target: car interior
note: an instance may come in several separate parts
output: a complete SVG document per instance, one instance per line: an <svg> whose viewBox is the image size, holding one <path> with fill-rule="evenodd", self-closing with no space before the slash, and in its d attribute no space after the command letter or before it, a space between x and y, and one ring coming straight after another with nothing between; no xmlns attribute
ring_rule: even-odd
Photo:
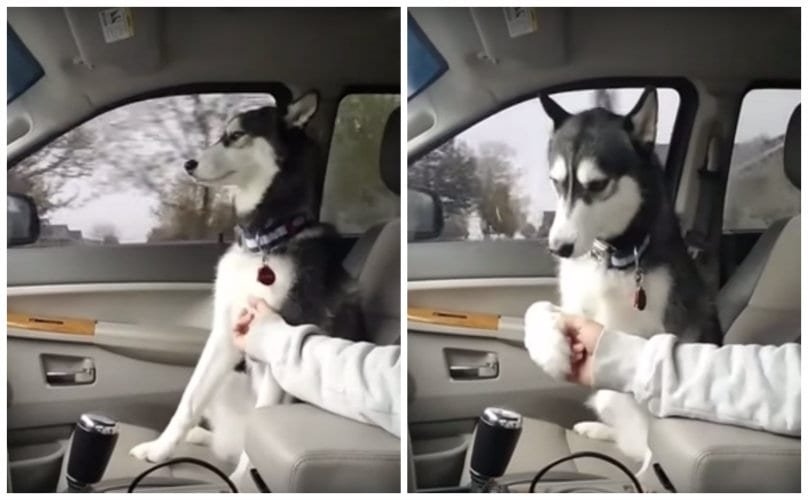
<svg viewBox="0 0 808 500"><path fill-rule="evenodd" d="M534 365L523 345L523 315L531 303L542 300L558 303L555 263L543 243L527 238L440 237L451 218L438 215L440 203L429 209L437 180L417 186L413 172L430 155L478 124L540 94L587 89L654 86L675 89L680 99L665 164L665 176L685 237L707 284L705 298L715 294L724 343L780 344L800 341L800 233L799 192L794 190L797 210L745 231L727 231L723 225L725 206L736 200L741 207L754 205L754 198L771 195L761 177L744 197L730 192L731 164L745 97L757 89L800 89L800 10L793 8L409 8L409 36L430 49L436 70L413 89L411 56L407 123L410 190L419 189L426 201L416 210L410 195L408 258L408 491L468 491L470 457L476 424L487 407L502 407L522 415L522 433L500 483L524 492L537 470L576 451L600 451L638 469L610 443L585 438L571 430L574 423L595 417L583 402L590 392L579 386L554 381ZM673 490L680 492L800 492L800 439L727 425L675 418L653 419L647 443ZM771 135L781 137L772 154L752 163L786 182L789 190L800 188L800 110L798 91L795 99L778 118ZM545 491L598 491L632 491L620 471L601 461L577 459L554 468L556 485L546 485ZM514 123L516 129L540 128L541 123ZM511 20L532 16L526 26ZM441 171L434 171L429 179L440 179Z"/></svg>
<svg viewBox="0 0 808 500"><path fill-rule="evenodd" d="M92 490L98 492L125 491L132 479L152 465L129 456L131 446L156 438L172 416L210 330L212 281L217 261L227 246L218 241L165 241L152 243L36 245L37 233L53 232L54 221L44 217L37 227L33 192L9 193L9 221L14 211L17 237L8 236L8 492L65 492L65 471L71 459L71 437L82 414L102 415L117 422L118 438L105 472ZM297 96L312 88L320 95L319 109L307 128L322 149L323 165L332 144L340 102L348 95L382 94L398 103L400 88L400 8L248 8L8 8L9 28L41 67L41 76L7 103L9 177L20 162L92 118L131 103L166 96L242 92ZM301 402L257 409L249 416L246 451L259 479L238 486L241 490L281 492L400 492L400 440L377 427L358 423ZM370 340L382 345L400 342L400 243L398 213L400 158L400 114L389 110L380 126L371 131L375 141L373 153L355 161L368 163L380 191L394 200L395 212L363 224L361 231L343 231L332 255L357 279ZM152 492L227 490L219 478L205 470L182 463L155 471L139 487ZM202 458L228 473L236 466L216 459L207 447L183 443L175 455ZM323 191L331 176L349 175L347 168L336 172L323 168L316 189ZM181 163L160 165L165 169L182 171Z"/></svg>

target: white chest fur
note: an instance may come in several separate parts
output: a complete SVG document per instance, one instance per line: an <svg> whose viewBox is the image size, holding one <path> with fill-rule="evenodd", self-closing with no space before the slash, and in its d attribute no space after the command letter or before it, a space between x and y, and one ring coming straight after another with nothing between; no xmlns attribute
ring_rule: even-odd
<svg viewBox="0 0 808 500"><path fill-rule="evenodd" d="M232 321L247 304L248 296L263 298L273 309L280 309L296 280L296 275L294 263L290 257L282 255L268 255L265 261L259 253L252 253L234 245L225 254L220 260L217 269L215 292L217 302L226 304ZM257 277L260 268L265 264L271 268L275 275L274 283L268 286L258 281Z"/></svg>
<svg viewBox="0 0 808 500"><path fill-rule="evenodd" d="M647 298L646 308L641 312L634 307L634 296L636 289L633 272L609 270L596 260L587 257L579 259L565 259L560 262L559 275L562 309L574 313L578 313L595 320L609 328L647 337L664 332L664 318L671 287L670 273L665 268L658 268L644 275L643 284Z"/></svg>

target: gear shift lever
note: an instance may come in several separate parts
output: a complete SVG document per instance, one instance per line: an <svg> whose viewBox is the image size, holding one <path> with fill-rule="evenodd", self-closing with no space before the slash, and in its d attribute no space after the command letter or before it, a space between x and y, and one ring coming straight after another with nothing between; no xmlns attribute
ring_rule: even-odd
<svg viewBox="0 0 808 500"><path fill-rule="evenodd" d="M74 432L67 465L66 479L69 486L69 491L76 492L87 492L102 478L118 439L118 425L116 421L105 416L88 413L81 415Z"/></svg>
<svg viewBox="0 0 808 500"><path fill-rule="evenodd" d="M490 407L485 409L479 420L473 445L470 465L471 485L471 492L488 492L493 490L496 485L495 480L503 475L508 465L522 430L522 416L515 412L500 408Z"/></svg>

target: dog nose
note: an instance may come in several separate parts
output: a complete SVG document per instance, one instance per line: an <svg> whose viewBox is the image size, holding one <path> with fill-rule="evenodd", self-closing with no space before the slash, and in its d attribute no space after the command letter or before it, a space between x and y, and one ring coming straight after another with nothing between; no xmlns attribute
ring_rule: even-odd
<svg viewBox="0 0 808 500"><path fill-rule="evenodd" d="M550 252L555 255L562 258L567 258L571 256L573 252L574 246L573 244L563 244L557 247L550 247Z"/></svg>
<svg viewBox="0 0 808 500"><path fill-rule="evenodd" d="M197 168L198 164L199 163L195 160L192 159L187 161L186 162L184 166L185 170L189 173L191 173Z"/></svg>

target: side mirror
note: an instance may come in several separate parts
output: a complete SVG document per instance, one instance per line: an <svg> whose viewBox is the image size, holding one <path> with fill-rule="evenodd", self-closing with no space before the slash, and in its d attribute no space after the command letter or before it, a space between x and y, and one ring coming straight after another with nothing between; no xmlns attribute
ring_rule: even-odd
<svg viewBox="0 0 808 500"><path fill-rule="evenodd" d="M437 194L423 190L410 188L408 191L408 241L417 241L431 239L438 237L442 233L443 227L443 217L442 202Z"/></svg>
<svg viewBox="0 0 808 500"><path fill-rule="evenodd" d="M13 193L7 193L7 246L9 247L29 244L34 242L38 239L40 231L40 223L35 203L31 197L25 195Z"/></svg>

